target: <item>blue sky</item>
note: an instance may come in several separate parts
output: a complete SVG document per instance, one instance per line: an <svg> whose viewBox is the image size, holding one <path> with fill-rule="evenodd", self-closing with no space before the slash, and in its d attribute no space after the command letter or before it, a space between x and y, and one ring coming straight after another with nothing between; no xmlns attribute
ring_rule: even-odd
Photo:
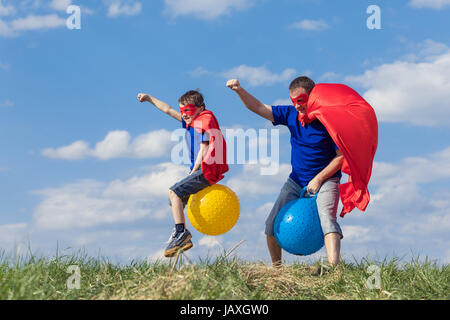
<svg viewBox="0 0 450 320"><path fill-rule="evenodd" d="M172 163L170 133L180 125L150 105L136 102L137 93L146 92L174 106L179 96L188 90L199 88L205 96L207 106L216 114L222 128L272 129L270 123L249 112L225 85L228 79L237 77L248 91L267 104L284 104L288 98L287 86L296 75L306 74L318 82L338 82L352 86L372 104L379 118L379 143L370 186L372 201L365 213L357 210L338 220L345 233L341 251L345 259L353 257L420 254L445 262L450 260L449 240L450 220L450 39L449 28L450 0L346 1L294 0L155 0L151 1L121 0L72 1L68 0L1 0L0 5L0 237L0 247L7 251L29 242L33 251L53 255L57 242L60 248L80 248L123 261L135 258L159 258L173 224L167 201L167 188L186 173L187 167ZM289 171L289 135L280 130L280 170L275 176L260 176L260 164L232 165L223 183L233 188L239 196L242 207L240 220L230 233L217 237L205 237L194 230L194 248L188 253L192 259L212 255L245 239L236 255L249 260L269 260L263 233L265 219ZM81 6L81 30L68 30L66 8L71 4ZM374 3L381 9L381 30L368 30L366 8ZM284 254L287 261L306 259ZM326 255L323 249L314 257Z"/></svg>

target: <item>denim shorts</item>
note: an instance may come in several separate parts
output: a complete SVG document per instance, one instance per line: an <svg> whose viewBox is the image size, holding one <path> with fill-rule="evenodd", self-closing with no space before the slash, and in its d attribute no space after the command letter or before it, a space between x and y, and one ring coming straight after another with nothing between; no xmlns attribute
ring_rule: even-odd
<svg viewBox="0 0 450 320"><path fill-rule="evenodd" d="M333 177L324 182L318 192L316 201L321 225L324 235L331 233L338 233L343 239L343 234L336 217L339 200L339 187L340 177ZM274 235L273 230L273 226L275 218L278 213L289 201L299 198L302 188L289 177L287 181L283 186L277 199L266 221L266 227L265 231L266 235Z"/></svg>
<svg viewBox="0 0 450 320"><path fill-rule="evenodd" d="M170 191L171 189L182 201L185 207L191 194L194 194L202 190L210 185L208 181L204 176L203 172L200 169L184 178L169 188ZM170 199L169 202L170 205Z"/></svg>

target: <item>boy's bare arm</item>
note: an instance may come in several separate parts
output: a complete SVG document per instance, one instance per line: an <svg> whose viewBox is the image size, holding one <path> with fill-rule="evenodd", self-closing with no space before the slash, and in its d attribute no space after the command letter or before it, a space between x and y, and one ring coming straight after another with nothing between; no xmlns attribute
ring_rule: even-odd
<svg viewBox="0 0 450 320"><path fill-rule="evenodd" d="M227 82L227 84L225 85L237 93L241 100L247 108L255 113L268 120L272 122L274 121L274 119L271 106L264 104L257 99L240 86L240 82L236 79L232 79Z"/></svg>
<svg viewBox="0 0 450 320"><path fill-rule="evenodd" d="M148 101L160 110L177 120L181 122L181 116L180 112L177 111L164 102L159 100L154 97L150 96L149 94L139 93L138 95L138 99L141 103L142 102Z"/></svg>
<svg viewBox="0 0 450 320"><path fill-rule="evenodd" d="M201 142L200 147L200 149L197 156L196 161L192 170L190 173L191 174L201 168L201 164L204 158L205 158L208 151L209 143L207 142Z"/></svg>

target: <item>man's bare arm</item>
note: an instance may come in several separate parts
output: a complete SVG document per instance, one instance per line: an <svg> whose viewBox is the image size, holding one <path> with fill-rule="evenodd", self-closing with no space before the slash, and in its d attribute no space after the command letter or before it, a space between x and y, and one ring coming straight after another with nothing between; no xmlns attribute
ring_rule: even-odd
<svg viewBox="0 0 450 320"><path fill-rule="evenodd" d="M139 95L138 93L138 99L141 103L142 102L148 101L160 110L165 113L177 120L181 122L181 114L177 111L164 102L157 99L147 94L140 93Z"/></svg>
<svg viewBox="0 0 450 320"><path fill-rule="evenodd" d="M341 169L344 158L343 154L340 150L336 150L336 155L325 168L321 171L310 181L308 185L307 190L313 193L314 193L318 192L322 184L328 179L334 175L337 171Z"/></svg>
<svg viewBox="0 0 450 320"><path fill-rule="evenodd" d="M255 113L268 120L272 122L274 121L274 119L271 106L265 104L261 102L241 87L239 81L236 79L231 79L226 84L229 88L236 92L241 100L247 108Z"/></svg>

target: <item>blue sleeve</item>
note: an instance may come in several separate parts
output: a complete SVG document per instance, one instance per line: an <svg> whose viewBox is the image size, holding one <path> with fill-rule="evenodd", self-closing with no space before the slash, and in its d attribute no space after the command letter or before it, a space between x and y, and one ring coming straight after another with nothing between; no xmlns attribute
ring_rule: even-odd
<svg viewBox="0 0 450 320"><path fill-rule="evenodd" d="M274 120L273 123L274 126L279 125L288 125L288 118L290 110L290 106L272 106L272 112Z"/></svg>
<svg viewBox="0 0 450 320"><path fill-rule="evenodd" d="M336 151L339 150L339 149L335 142L333 141L334 148Z"/></svg>

